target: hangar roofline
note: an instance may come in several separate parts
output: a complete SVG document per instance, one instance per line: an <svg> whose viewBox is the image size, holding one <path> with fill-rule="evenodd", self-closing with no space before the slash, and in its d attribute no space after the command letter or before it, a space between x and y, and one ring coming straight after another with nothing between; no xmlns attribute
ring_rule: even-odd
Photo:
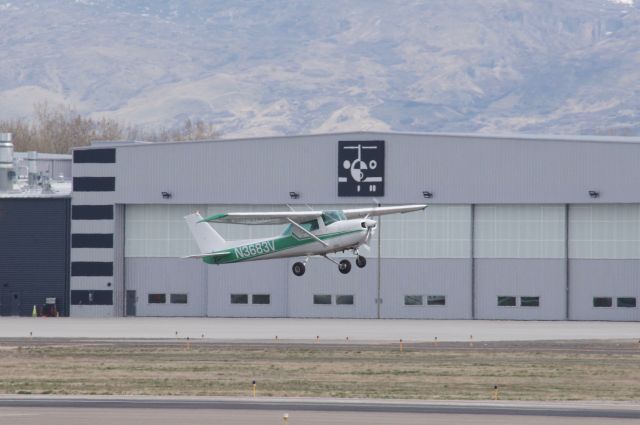
<svg viewBox="0 0 640 425"><path fill-rule="evenodd" d="M181 141L151 142L147 141L94 141L88 146L74 147L73 150L81 150L108 147L128 148L174 144L237 142L259 140L289 139L300 138L311 138L331 136L343 137L368 135L377 136L395 136L399 135L410 136L426 136L479 139L493 139L513 141L524 140L567 142L594 143L617 143L640 144L640 137L628 136L569 135L546 135L507 133L494 134L490 133L449 133L427 132L392 132L370 131L353 131L349 132L323 133L288 135L230 138Z"/></svg>

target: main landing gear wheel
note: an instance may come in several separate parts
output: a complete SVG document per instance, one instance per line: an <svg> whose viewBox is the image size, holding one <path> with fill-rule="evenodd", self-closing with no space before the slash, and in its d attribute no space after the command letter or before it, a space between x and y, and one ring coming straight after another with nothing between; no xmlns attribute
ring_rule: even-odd
<svg viewBox="0 0 640 425"><path fill-rule="evenodd" d="M305 272L306 268L304 264L301 262L297 262L293 264L292 269L294 275L298 276L302 276Z"/></svg>
<svg viewBox="0 0 640 425"><path fill-rule="evenodd" d="M339 267L338 265L339 271L343 274L348 274L351 269L351 264L349 260L344 259L339 262Z"/></svg>
<svg viewBox="0 0 640 425"><path fill-rule="evenodd" d="M367 262L365 257L361 256L357 256L355 263L359 268L363 268L365 267Z"/></svg>

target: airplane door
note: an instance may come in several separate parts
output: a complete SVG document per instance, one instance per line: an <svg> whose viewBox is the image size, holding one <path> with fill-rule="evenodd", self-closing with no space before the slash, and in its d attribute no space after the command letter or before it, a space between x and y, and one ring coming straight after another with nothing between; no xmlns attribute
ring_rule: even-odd
<svg viewBox="0 0 640 425"><path fill-rule="evenodd" d="M136 290L127 290L126 293L126 316L136 316L136 300L137 302Z"/></svg>

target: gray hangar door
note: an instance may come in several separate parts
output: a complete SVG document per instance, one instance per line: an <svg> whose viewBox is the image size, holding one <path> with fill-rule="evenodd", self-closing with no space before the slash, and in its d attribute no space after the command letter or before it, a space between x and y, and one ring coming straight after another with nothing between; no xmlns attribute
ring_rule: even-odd
<svg viewBox="0 0 640 425"><path fill-rule="evenodd" d="M69 287L69 222L70 198L32 198L26 199L10 198L0 200L0 315L5 316L15 315L30 316L34 305L43 306L47 297L56 298L57 309L61 315L68 315L69 307L68 301Z"/></svg>

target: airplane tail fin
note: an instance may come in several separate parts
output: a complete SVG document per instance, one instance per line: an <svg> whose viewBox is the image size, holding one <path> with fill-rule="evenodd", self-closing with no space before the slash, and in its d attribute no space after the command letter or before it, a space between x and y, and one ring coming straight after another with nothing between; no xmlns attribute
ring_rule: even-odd
<svg viewBox="0 0 640 425"><path fill-rule="evenodd" d="M217 233L209 223L205 222L198 222L203 219L199 212L196 212L184 217L191 232L199 248L202 253L209 253L221 250L225 248L227 244L225 240Z"/></svg>

